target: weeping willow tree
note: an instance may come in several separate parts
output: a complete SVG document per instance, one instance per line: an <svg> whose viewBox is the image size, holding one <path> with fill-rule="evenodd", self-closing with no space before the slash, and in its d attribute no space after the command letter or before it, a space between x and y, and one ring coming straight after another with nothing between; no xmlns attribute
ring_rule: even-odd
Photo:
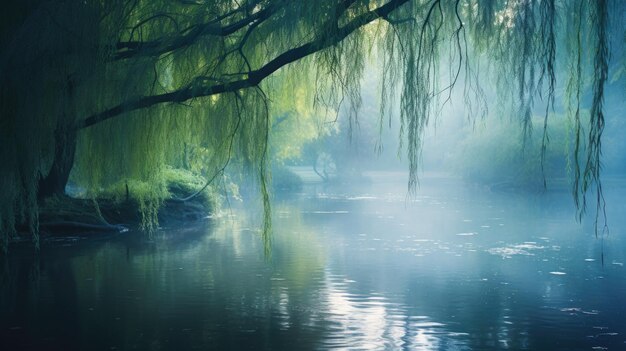
<svg viewBox="0 0 626 351"><path fill-rule="evenodd" d="M361 102L359 91L367 57L375 57L381 71L381 123L392 116L393 106L400 105L402 147L410 163L409 189L415 189L423 131L456 89L463 90L470 114L478 116L487 108L481 86L496 83L504 101L514 108L524 134L530 133L530 114L538 99L543 99L547 126L549 111L554 108L557 90L564 90L574 128L573 194L581 214L587 207L586 195L594 186L598 213L603 202L600 175L601 138L604 126L603 95L609 72L610 35L623 36L623 23L609 15L622 13L622 2L605 0L329 0L307 1L271 0L116 0L58 1L32 0L5 3L0 34L0 144L0 231L5 249L17 225L26 225L38 241L38 202L49 196L63 194L70 177L93 196L110 187L133 183L146 223L152 223L159 206L169 195L164 184L164 169L180 163L182 153L190 144L204 149L204 174L209 183L235 159L258 180L267 215L269 211L267 164L275 106L286 109L294 91L305 91L311 107L330 112L347 103L351 123L356 123ZM590 117L587 126L580 113L588 108ZM549 139L544 126L544 148Z"/></svg>

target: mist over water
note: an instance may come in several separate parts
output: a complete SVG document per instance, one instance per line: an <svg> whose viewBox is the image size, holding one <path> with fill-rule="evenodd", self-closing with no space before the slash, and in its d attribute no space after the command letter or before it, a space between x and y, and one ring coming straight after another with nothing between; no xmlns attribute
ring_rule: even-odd
<svg viewBox="0 0 626 351"><path fill-rule="evenodd" d="M626 0L475 0L437 1L395 0L236 0L86 0L78 1L6 0L0 18L0 350L34 350L626 350L626 117Z"/></svg>
<svg viewBox="0 0 626 351"><path fill-rule="evenodd" d="M555 350L623 349L626 344L626 329L624 325L626 286L623 202L626 186L619 182L607 182L606 189L610 234L595 238L592 217L576 223L570 192L557 190L534 194L511 191L495 191L483 186L469 185L455 178L424 175L417 195L407 198L406 174L378 172L365 174L368 183L336 186L310 183L297 193L275 195L271 256L265 257L257 210L233 206L228 215L206 225L183 230L163 230L151 243L129 234L103 240L66 240L47 243L36 257L17 247L10 252L4 267L0 304L1 349L273 349L350 349L465 350L504 349Z"/></svg>

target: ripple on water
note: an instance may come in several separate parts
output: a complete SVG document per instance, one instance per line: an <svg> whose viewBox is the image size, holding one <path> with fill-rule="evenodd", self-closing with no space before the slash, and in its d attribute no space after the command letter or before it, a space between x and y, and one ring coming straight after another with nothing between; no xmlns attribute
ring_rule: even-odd
<svg viewBox="0 0 626 351"><path fill-rule="evenodd" d="M315 324L320 325L329 333L321 342L320 349L331 349L346 348L364 350L399 349L424 350L440 349L444 345L454 345L453 349L466 349L467 333L448 330L448 325L437 321L428 316L409 313L403 305L394 302L384 295L373 293L355 293L346 282L351 280L344 276L331 274L328 271L325 281L324 293L321 302L326 309L317 317L322 318Z"/></svg>
<svg viewBox="0 0 626 351"><path fill-rule="evenodd" d="M504 258L510 258L517 255L528 256L535 256L534 251L544 250L546 247L538 245L534 242L525 242L521 244L510 245L502 247L491 248L486 251L493 255L501 256Z"/></svg>
<svg viewBox="0 0 626 351"><path fill-rule="evenodd" d="M571 314L576 314L593 315L597 315L601 312L594 310L587 311L581 308L577 307L567 307L565 308L561 308L560 310L561 312L565 312Z"/></svg>
<svg viewBox="0 0 626 351"><path fill-rule="evenodd" d="M347 197L346 200L355 201L372 200L376 200L379 198L375 196L354 196L352 197Z"/></svg>

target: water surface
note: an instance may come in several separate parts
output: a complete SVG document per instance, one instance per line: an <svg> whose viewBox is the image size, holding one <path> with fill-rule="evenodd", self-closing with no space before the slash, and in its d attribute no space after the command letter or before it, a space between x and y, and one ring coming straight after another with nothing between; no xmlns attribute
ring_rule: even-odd
<svg viewBox="0 0 626 351"><path fill-rule="evenodd" d="M610 234L595 238L592 218L576 223L574 206L568 191L550 191L544 194L490 191L486 188L462 185L458 180L425 178L416 196L407 199L405 178L390 174L375 174L371 184L348 187L307 186L302 193L274 198L274 232L270 257L266 257L259 231L259 213L249 208L234 208L222 218L184 229L164 230L151 242L131 233L95 240L72 238L46 244L38 256L27 248L14 247L2 265L0 293L0 350L182 350L186 349L321 350L331 349L450 350L626 350L626 261L624 187L616 183L606 185Z"/></svg>

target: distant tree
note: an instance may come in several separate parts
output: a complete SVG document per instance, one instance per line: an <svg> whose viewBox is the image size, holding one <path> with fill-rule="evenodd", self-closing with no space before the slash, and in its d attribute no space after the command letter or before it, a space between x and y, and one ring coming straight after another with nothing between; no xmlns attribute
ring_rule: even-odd
<svg viewBox="0 0 626 351"><path fill-rule="evenodd" d="M0 232L5 245L15 231L16 223L28 223L37 241L37 206L40 199L63 192L70 177L93 193L111 185L131 179L154 185L146 189L161 189L163 167L179 162L184 145L200 145L209 155L207 168L219 172L236 156L258 175L267 211L266 167L273 103L294 98L286 87L305 87L313 93L315 106L337 107L345 99L356 116L360 103L359 86L366 56L375 50L382 70L381 100L383 116L396 102L400 107L401 128L410 171L409 188L415 188L422 131L461 77L472 107L480 106L482 74L478 67L484 55L499 74L499 87L507 91L518 110L523 128L530 128L530 110L538 96L547 101L546 120L555 98L557 71L564 72L561 85L566 86L576 130L574 144L587 144L583 167L576 169L574 193L581 212L585 210L585 192L595 184L601 198L600 173L601 138L604 126L603 99L609 72L609 35L623 36L623 2L604 0L334 0L303 1L283 0L27 0L4 1L0 23ZM583 136L579 113L586 90L591 91L589 124ZM164 193L155 190L152 199L158 202Z"/></svg>

